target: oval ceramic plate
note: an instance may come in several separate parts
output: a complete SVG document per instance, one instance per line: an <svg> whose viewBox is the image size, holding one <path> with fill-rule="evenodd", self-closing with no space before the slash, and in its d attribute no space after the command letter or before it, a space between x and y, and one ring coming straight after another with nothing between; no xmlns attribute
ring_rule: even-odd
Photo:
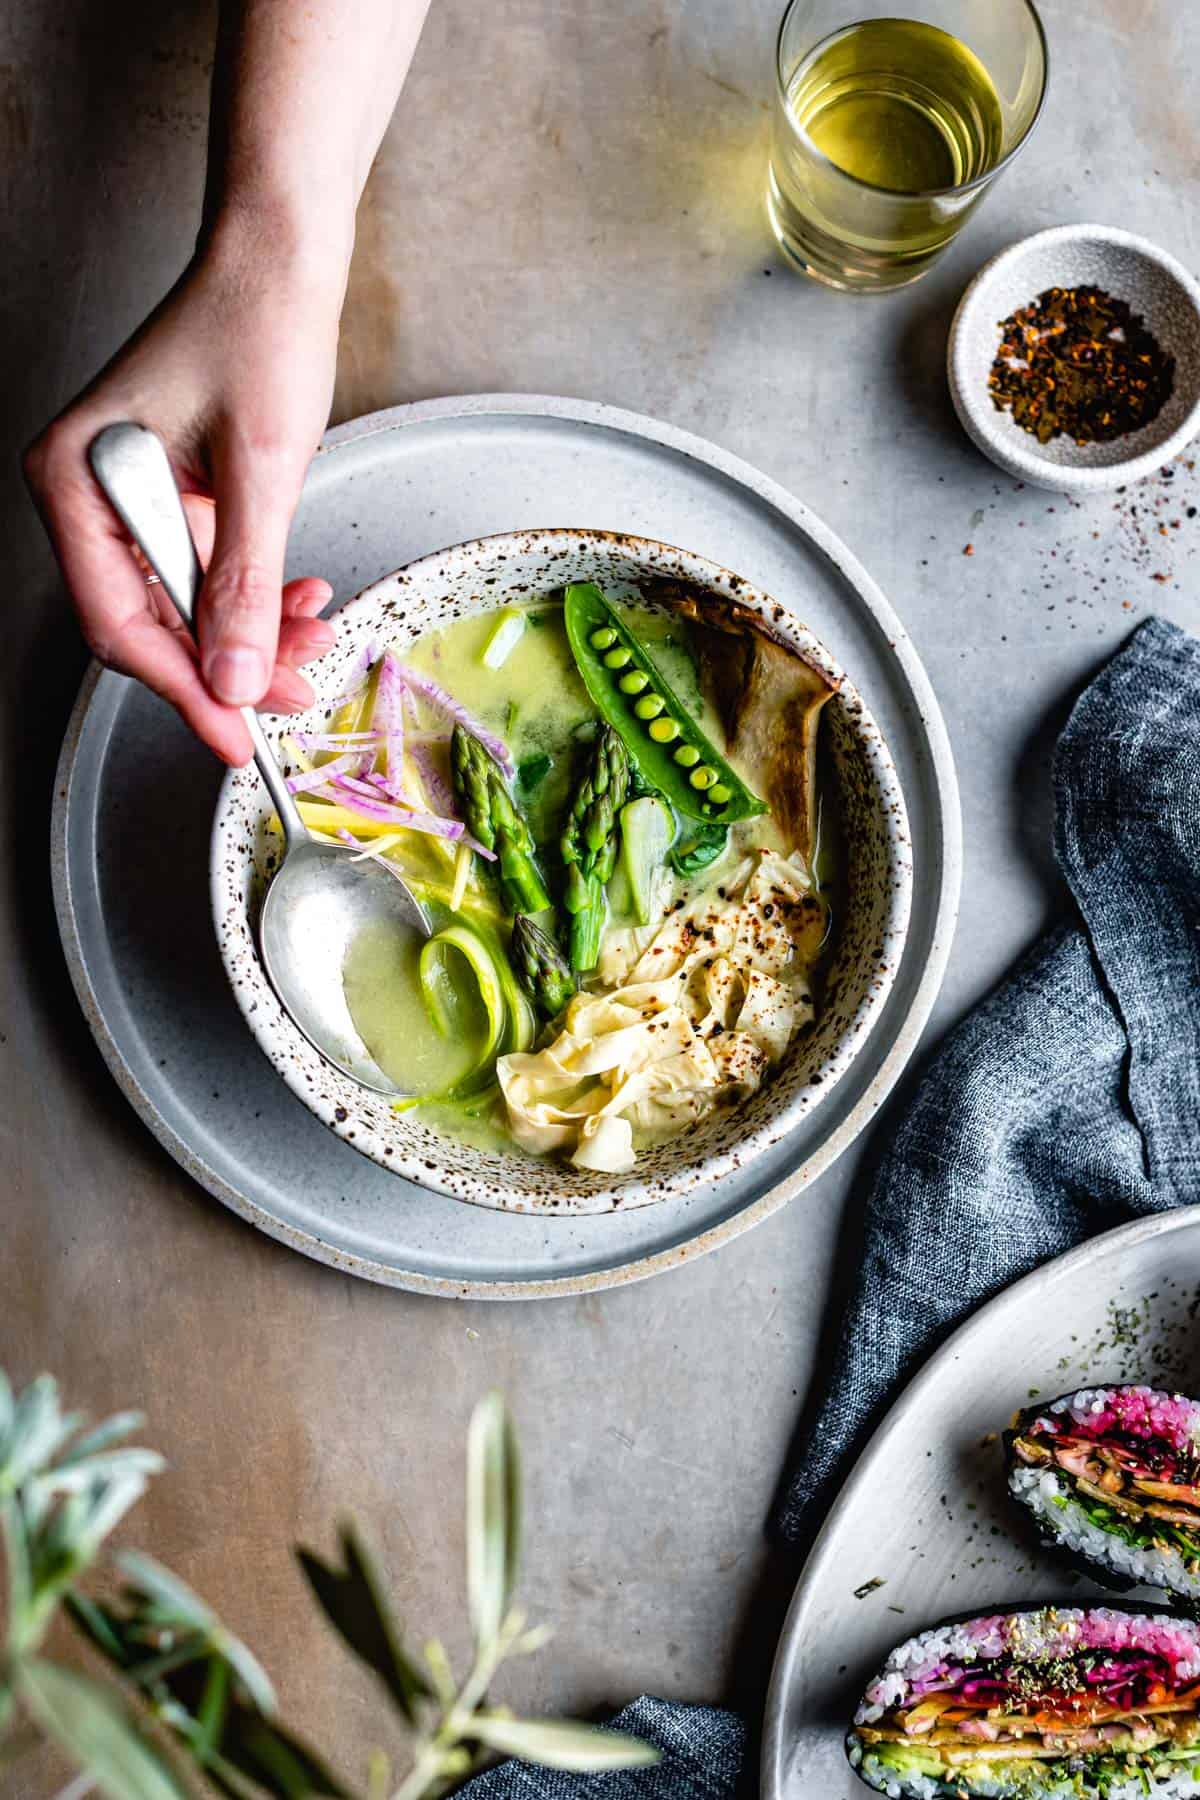
<svg viewBox="0 0 1200 1800"><path fill-rule="evenodd" d="M851 1773L841 1746L857 1700L895 1643L953 1615L1064 1599L1079 1603L1112 1595L1040 1549L1026 1517L1007 1500L998 1435L1019 1407L1086 1385L1135 1381L1200 1394L1200 1350L1194 1319L1200 1299L1200 1206L1150 1218L1099 1237L1012 1285L959 1329L910 1384L871 1440L837 1499L806 1563L785 1624L767 1700L761 1790L765 1800L860 1800L871 1791ZM1150 1589L1134 1589L1129 1598L1152 1598Z"/></svg>
<svg viewBox="0 0 1200 1800"><path fill-rule="evenodd" d="M247 1032L216 951L208 889L208 844L221 770L163 704L135 683L95 669L84 684L64 745L57 781L51 845L56 906L71 977L102 1054L138 1115L191 1176L244 1219L298 1251L363 1278L436 1295L520 1300L583 1292L648 1277L718 1247L780 1209L833 1164L880 1107L915 1048L941 983L954 931L961 867L958 797L946 731L924 671L902 625L860 563L798 499L747 464L690 434L617 409L554 397L492 395L422 402L332 430L308 475L289 549L289 573L324 572L344 600L384 572L450 544L528 523L595 525L687 544L795 608L856 683L892 751L907 804L918 881L901 968L870 1038L827 1102L750 1170L657 1206L564 1220L466 1206L380 1170L320 1124L291 1094Z"/></svg>
<svg viewBox="0 0 1200 1800"><path fill-rule="evenodd" d="M231 771L223 785L214 823L211 865L214 918L220 951L239 1006L257 1041L292 1090L325 1125L388 1171L462 1200L511 1211L595 1213L656 1203L747 1169L832 1094L878 1019L902 956L911 900L912 854L904 800L891 758L859 693L801 620L735 574L684 550L630 535L561 528L496 535L430 555L376 582L340 613L338 646L311 670L318 706L306 717L265 722L275 746L292 730L321 728L359 671L387 645L402 654L424 633L453 621L558 593L570 581L596 581L611 598L650 602L678 587L754 614L771 633L838 685L821 716L821 737L832 766L846 853L847 908L838 925L815 1026L799 1036L769 1080L746 1102L641 1154L630 1177L597 1175L514 1149L500 1156L433 1131L418 1109L398 1109L324 1060L284 1011L268 981L258 954L256 920L279 845L266 829L273 808L254 768Z"/></svg>

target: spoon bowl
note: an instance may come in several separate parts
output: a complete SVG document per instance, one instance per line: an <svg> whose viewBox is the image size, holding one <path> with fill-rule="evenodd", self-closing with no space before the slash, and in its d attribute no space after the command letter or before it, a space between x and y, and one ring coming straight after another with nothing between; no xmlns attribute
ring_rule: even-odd
<svg viewBox="0 0 1200 1800"><path fill-rule="evenodd" d="M343 989L342 970L352 942L366 929L384 925L395 931L398 947L406 933L427 937L431 928L423 909L399 873L377 858L364 858L310 837L289 852L268 888L259 922L259 947L266 974L296 1026L319 1052L359 1083L382 1094L399 1095L402 1091L370 1056L353 1022Z"/></svg>
<svg viewBox="0 0 1200 1800"><path fill-rule="evenodd" d="M240 709L254 748L255 762L281 823L285 842L284 856L268 890L258 927L263 967L281 1003L301 1033L325 1059L360 1084L382 1094L399 1096L405 1092L377 1065L355 1027L345 998L342 970L348 950L360 932L382 926L395 932L398 951L406 934L428 938L431 927L425 911L398 872L379 860L312 836L306 828L254 709ZM186 625L191 629L203 575L166 450L155 432L124 421L106 428L92 442L88 454L96 479Z"/></svg>

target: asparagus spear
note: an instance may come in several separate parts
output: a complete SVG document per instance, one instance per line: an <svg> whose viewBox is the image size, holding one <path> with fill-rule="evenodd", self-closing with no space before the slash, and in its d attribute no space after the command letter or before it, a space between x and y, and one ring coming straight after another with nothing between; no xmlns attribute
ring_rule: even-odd
<svg viewBox="0 0 1200 1800"><path fill-rule="evenodd" d="M515 914L542 912L551 902L533 857L534 845L526 823L513 802L500 767L480 741L460 724L455 724L451 742L451 763L453 783L460 814L469 832L488 849L495 851L501 894L508 911Z"/></svg>
<svg viewBox="0 0 1200 1800"><path fill-rule="evenodd" d="M561 851L566 871L564 904L571 917L569 957L572 970L587 971L596 965L606 909L604 889L614 870L619 844L617 816L626 796L629 776L628 756L621 740L612 727L605 725L592 744L586 776L576 791L561 838Z"/></svg>
<svg viewBox="0 0 1200 1800"><path fill-rule="evenodd" d="M510 959L518 979L534 1006L547 1020L556 1017L565 1007L575 991L576 983L568 965L554 940L528 916L519 913L514 922L510 950Z"/></svg>

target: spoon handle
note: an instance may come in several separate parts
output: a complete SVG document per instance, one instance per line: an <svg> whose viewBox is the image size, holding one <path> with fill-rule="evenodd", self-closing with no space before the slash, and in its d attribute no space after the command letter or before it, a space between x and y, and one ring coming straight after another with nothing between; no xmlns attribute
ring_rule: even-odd
<svg viewBox="0 0 1200 1800"><path fill-rule="evenodd" d="M187 626L192 629L203 573L165 447L153 431L131 422L120 422L103 429L89 445L89 460L96 479ZM251 738L256 765L281 821L288 851L307 840L309 835L253 707L240 709Z"/></svg>

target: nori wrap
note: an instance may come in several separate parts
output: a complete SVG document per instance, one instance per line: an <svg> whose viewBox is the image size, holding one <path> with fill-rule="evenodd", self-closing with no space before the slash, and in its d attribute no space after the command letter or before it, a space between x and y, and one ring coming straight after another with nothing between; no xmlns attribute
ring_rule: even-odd
<svg viewBox="0 0 1200 1800"><path fill-rule="evenodd" d="M1200 1600L1200 1402L1137 1385L1082 1389L1019 1413L1004 1438L1010 1494L1034 1517L1044 1541L1087 1566L1097 1579L1119 1589L1141 1583L1164 1590L1173 1604L1192 1610Z"/></svg>
<svg viewBox="0 0 1200 1800"><path fill-rule="evenodd" d="M1000 1612L934 1627L898 1645L864 1695L847 1739L849 1761L866 1784L896 1800L968 1800L974 1796L1022 1800L1184 1800L1200 1793L1200 1624L1163 1611L1104 1608L1055 1607Z"/></svg>

